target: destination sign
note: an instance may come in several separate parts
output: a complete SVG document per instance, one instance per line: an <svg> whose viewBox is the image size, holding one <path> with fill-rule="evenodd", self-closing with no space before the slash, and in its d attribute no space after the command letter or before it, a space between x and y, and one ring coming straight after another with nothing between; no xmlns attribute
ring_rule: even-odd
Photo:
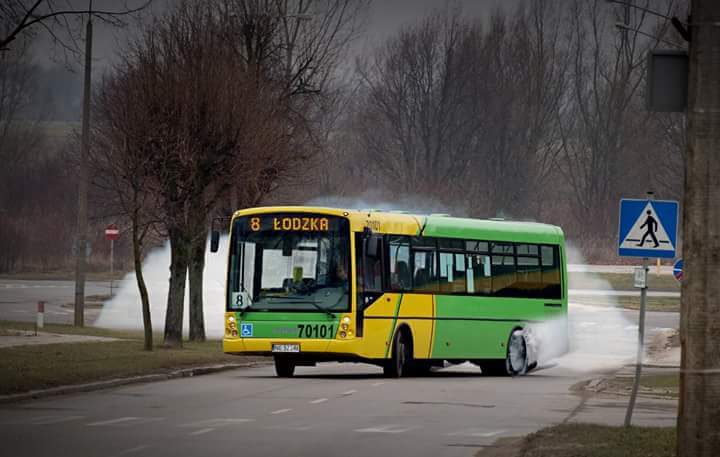
<svg viewBox="0 0 720 457"><path fill-rule="evenodd" d="M325 232L331 230L330 218L319 216L297 216L283 215L281 216L274 216L252 217L248 217L248 226L251 231L295 231L318 232Z"/></svg>

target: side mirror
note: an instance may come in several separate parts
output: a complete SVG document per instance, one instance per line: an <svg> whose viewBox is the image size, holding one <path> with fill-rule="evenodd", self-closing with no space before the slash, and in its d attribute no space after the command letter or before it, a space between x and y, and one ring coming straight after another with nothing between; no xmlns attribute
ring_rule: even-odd
<svg viewBox="0 0 720 457"><path fill-rule="evenodd" d="M214 253L218 251L219 247L219 243L220 235L219 231L212 230L211 234L210 247L210 251Z"/></svg>

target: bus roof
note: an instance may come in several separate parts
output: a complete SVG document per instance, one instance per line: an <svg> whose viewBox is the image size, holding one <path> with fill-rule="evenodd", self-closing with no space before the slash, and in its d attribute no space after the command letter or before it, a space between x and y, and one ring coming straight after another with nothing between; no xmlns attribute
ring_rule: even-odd
<svg viewBox="0 0 720 457"><path fill-rule="evenodd" d="M427 215L370 209L366 210L305 206L273 206L243 209L236 212L233 217L270 213L309 213L333 215L347 217L350 221L352 231L362 231L366 226L379 233L393 233L391 234L486 240L562 244L565 239L561 227L542 223L501 220L493 220L451 217L443 215Z"/></svg>

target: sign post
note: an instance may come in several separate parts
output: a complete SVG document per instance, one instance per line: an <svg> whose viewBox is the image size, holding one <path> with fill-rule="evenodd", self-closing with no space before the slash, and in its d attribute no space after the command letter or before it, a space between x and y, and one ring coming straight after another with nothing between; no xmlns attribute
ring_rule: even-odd
<svg viewBox="0 0 720 457"><path fill-rule="evenodd" d="M648 192L646 200L622 199L620 203L620 209L618 247L618 256L642 257L642 267L635 270L635 287L640 288L641 293L638 328L638 344L635 377L624 424L628 428L631 424L632 416L641 377L644 346L645 315L646 311L648 258L674 258L677 244L678 203L674 201L654 201L652 192Z"/></svg>
<svg viewBox="0 0 720 457"><path fill-rule="evenodd" d="M105 232L105 236L110 242L110 296L114 295L113 294L114 267L114 241L119 239L119 229L115 224L111 224L106 227Z"/></svg>

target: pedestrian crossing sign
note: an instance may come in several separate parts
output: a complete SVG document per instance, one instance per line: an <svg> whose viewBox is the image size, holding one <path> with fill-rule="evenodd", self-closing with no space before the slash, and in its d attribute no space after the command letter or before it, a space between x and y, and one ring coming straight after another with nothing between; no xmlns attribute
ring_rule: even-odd
<svg viewBox="0 0 720 457"><path fill-rule="evenodd" d="M619 244L618 254L622 256L652 258L674 258L676 254L678 215L679 202L673 201L641 200L634 199L622 199L620 203L619 234L618 240Z"/></svg>

